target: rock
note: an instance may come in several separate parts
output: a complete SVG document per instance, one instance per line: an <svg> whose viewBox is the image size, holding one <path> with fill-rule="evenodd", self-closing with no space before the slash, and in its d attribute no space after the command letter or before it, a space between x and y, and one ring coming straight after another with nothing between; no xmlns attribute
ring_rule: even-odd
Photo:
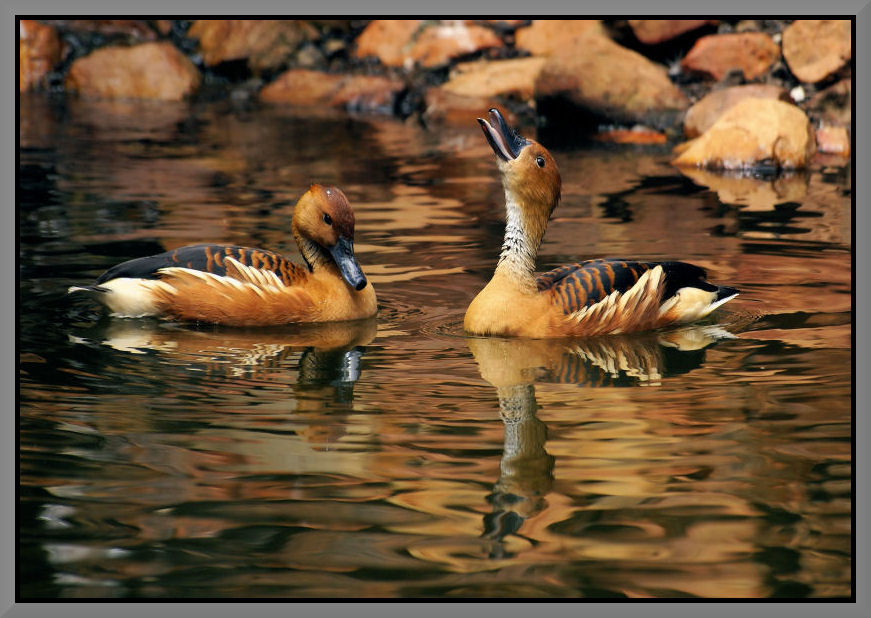
<svg viewBox="0 0 871 618"><path fill-rule="evenodd" d="M851 57L851 20L797 20L783 31L782 38L783 56L792 73L802 82L814 83L825 79L843 66Z"/></svg>
<svg viewBox="0 0 871 618"><path fill-rule="evenodd" d="M686 113L683 126L684 135L688 138L694 138L705 132L727 110L740 101L749 98L761 98L787 100L788 96L786 89L775 85L759 84L749 84L712 91L692 106Z"/></svg>
<svg viewBox="0 0 871 618"><path fill-rule="evenodd" d="M426 91L423 118L428 123L438 122L450 124L467 125L476 117L486 117L488 108L501 106L506 99L533 106L535 81L546 59L541 57L527 57L514 59L470 62L457 65L446 83Z"/></svg>
<svg viewBox="0 0 871 618"><path fill-rule="evenodd" d="M711 169L752 169L760 165L773 166L779 169L804 168L815 151L814 135L808 119L804 112L796 106L778 100L751 98L739 102L728 110L701 136L678 147L679 156L671 163L677 166L701 167Z"/></svg>
<svg viewBox="0 0 871 618"><path fill-rule="evenodd" d="M667 137L663 132L656 131L642 125L637 125L629 129L611 129L600 131L594 135L594 139L598 141L627 144L665 144L667 141Z"/></svg>
<svg viewBox="0 0 871 618"><path fill-rule="evenodd" d="M194 92L200 84L201 78L195 66L177 49L170 42L151 42L128 47L114 46L104 47L74 61L69 70L65 83L68 90L77 91L82 94L110 98L119 97L170 100L180 100Z"/></svg>
<svg viewBox="0 0 871 618"><path fill-rule="evenodd" d="M354 55L358 58L374 56L387 66L399 66L410 67L416 64L429 68L443 65L455 58L489 48L502 46L502 39L488 28L462 21L446 22L430 24L421 20L373 20L364 30L357 39L357 45Z"/></svg>
<svg viewBox="0 0 871 618"><path fill-rule="evenodd" d="M851 151L849 136L845 127L827 126L822 126L816 130L816 139L818 152L829 154L835 154L848 157Z"/></svg>
<svg viewBox="0 0 871 618"><path fill-rule="evenodd" d="M490 29L475 25L469 25L462 22L451 24L443 24L427 27L420 32L408 52L407 58L423 67L431 68L447 64L451 59L466 55L489 48L499 47L503 45L501 38Z"/></svg>
<svg viewBox="0 0 871 618"><path fill-rule="evenodd" d="M525 101L531 101L534 95L535 82L546 60L541 57L528 57L503 60L482 61L458 64L448 80L440 87L446 91L462 96L485 97L506 96Z"/></svg>
<svg viewBox="0 0 871 618"><path fill-rule="evenodd" d="M427 90L425 94L425 108L422 114L422 118L426 124L445 124L457 126L469 127L476 117L486 118L488 110L498 104L493 98L484 96L469 96L456 94L439 87L434 87ZM505 110L504 115L508 123L514 125L518 119Z"/></svg>
<svg viewBox="0 0 871 618"><path fill-rule="evenodd" d="M682 70L706 74L719 81L732 70L742 70L746 79L751 80L764 74L778 58L780 54L779 47L769 35L761 32L748 32L711 35L700 38L681 61Z"/></svg>
<svg viewBox="0 0 871 618"><path fill-rule="evenodd" d="M199 40L199 46L204 62L209 67L228 61L247 59L248 67L255 73L276 68L285 63L304 42L315 39L318 33L312 25L303 20L196 20L187 32L188 36Z"/></svg>
<svg viewBox="0 0 871 618"><path fill-rule="evenodd" d="M263 88L260 93L260 99L265 102L284 103L295 105L345 107L360 111L391 111L397 94L405 88L404 83L398 80L377 76L359 76L339 74L331 74L303 69L291 69L282 74L274 81Z"/></svg>
<svg viewBox="0 0 871 618"><path fill-rule="evenodd" d="M536 83L536 101L546 106L555 100L567 102L572 106L581 107L621 124L639 123L665 129L690 102L668 78L665 67L654 63L643 56L616 43L591 29L590 33L576 39L573 48L562 48L550 56L542 68Z"/></svg>
<svg viewBox="0 0 871 618"><path fill-rule="evenodd" d="M387 66L403 66L406 57L405 48L410 45L413 36L423 24L423 20L372 20L356 39L356 48L353 55L357 58L375 57L383 64Z"/></svg>
<svg viewBox="0 0 871 618"><path fill-rule="evenodd" d="M599 20L534 20L530 26L517 30L515 46L519 49L527 50L534 55L548 55L564 53L569 53L590 35L604 35L604 30Z"/></svg>
<svg viewBox="0 0 871 618"><path fill-rule="evenodd" d="M23 92L44 86L46 76L61 59L61 42L55 29L33 20L22 19L19 23L19 91Z"/></svg>
<svg viewBox="0 0 871 618"><path fill-rule="evenodd" d="M638 40L645 44L652 45L671 40L683 34L707 25L717 25L719 20L652 20L628 20L630 27Z"/></svg>

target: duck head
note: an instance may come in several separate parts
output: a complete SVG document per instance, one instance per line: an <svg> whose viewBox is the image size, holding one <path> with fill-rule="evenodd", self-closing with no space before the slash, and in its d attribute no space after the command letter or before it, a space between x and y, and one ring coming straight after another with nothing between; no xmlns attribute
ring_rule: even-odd
<svg viewBox="0 0 871 618"><path fill-rule="evenodd" d="M489 109L489 120L478 118L484 134L497 157L497 164L501 174L507 202L515 204L525 213L543 215L545 223L560 200L561 177L555 161L548 151L536 141L522 136L508 126L502 114L496 109Z"/></svg>
<svg viewBox="0 0 871 618"><path fill-rule="evenodd" d="M354 214L344 193L336 187L313 184L310 188L299 200L294 210L292 221L293 232L300 247L301 253L311 269L330 261L334 262L345 281L354 289L358 291L366 287L367 281L354 255L353 244L355 221Z"/></svg>

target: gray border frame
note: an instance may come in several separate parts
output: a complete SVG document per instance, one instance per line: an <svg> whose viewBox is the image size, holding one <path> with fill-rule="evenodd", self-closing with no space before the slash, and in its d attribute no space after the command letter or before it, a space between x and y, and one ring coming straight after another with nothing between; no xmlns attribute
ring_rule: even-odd
<svg viewBox="0 0 871 618"><path fill-rule="evenodd" d="M143 601L132 603L90 602L15 603L15 500L0 500L0 617L17 618L63 615L68 618L115 617L184 616L235 617L242 611L251 616L333 616L345 610L379 617L440 614L448 608L436 600L424 602L308 602L262 603L253 601L202 603L189 602L169 603ZM177 16L185 9L194 15L230 15L242 8L246 15L296 14L301 15L385 15L423 12L427 7L444 15L518 14L557 15L570 11L591 15L632 14L678 14L701 9L698 1L666 0L652 6L640 0L577 3L506 0L488 4L440 0L436 6L411 6L407 0L371 0L359 5L350 0L320 0L314 8L272 0L241 5L222 0L207 3L151 0L147 13ZM701 612L711 616L731 616L736 610L769 616L859 616L871 614L868 591L860 583L868 581L869 545L868 529L855 527L854 577L855 603L803 600L799 602L757 601L607 603L536 601L535 613L553 616L585 614L616 617L634 613L694 617ZM8 196L0 210L1 227L16 236L0 246L3 287L15 290L15 304L10 293L0 304L3 318L2 341L4 350L17 350L16 310L17 227L15 223L15 167L17 147L16 93L10 89L8 96L2 96L0 133L6 146L3 150L0 178ZM728 5L709 3L705 11L722 15L812 15L824 8L829 14L856 15L854 62L861 67L869 56L868 40L863 35L871 31L871 11L866 0L830 0L824 4L810 0L794 0L788 4L771 1L732 0ZM11 34L16 26L16 15L136 15L136 6L119 7L117 1L93 0L66 4L61 0L13 0L4 12L1 30ZM868 263L868 242L864 241L869 226L868 175L857 172L856 161L869 153L869 130L863 118L857 121L854 113L853 183L854 197L854 274ZM869 443L869 386L867 380L855 380L854 416L854 522L868 521L867 452L855 446ZM0 434L3 438L0 490L2 497L15 496L17 447L17 384L13 378L17 360L8 352L2 355L2 390L16 405L0 416ZM527 603L486 601L459 603L478 616L523 615L531 609ZM854 332L855 375L867 375L869 325L857 319ZM854 71L854 110L867 108L870 71ZM854 276L854 316L865 315L855 307L868 307L869 280ZM5 62L0 67L0 83L12 84L17 63Z"/></svg>

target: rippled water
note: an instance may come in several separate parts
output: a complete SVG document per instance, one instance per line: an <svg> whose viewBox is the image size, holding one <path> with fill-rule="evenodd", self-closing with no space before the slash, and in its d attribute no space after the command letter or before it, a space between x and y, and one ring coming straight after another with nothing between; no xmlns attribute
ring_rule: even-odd
<svg viewBox="0 0 871 618"><path fill-rule="evenodd" d="M564 178L563 197L541 249L539 269L598 255L686 259L708 268L713 279L743 292L703 326L661 333L575 342L466 338L460 329L464 308L492 273L502 234L501 191L492 154L473 119L465 129L427 129L397 121L273 108L235 109L227 103L189 105L55 101L22 95L20 111L19 222L19 592L22 598L73 597L835 597L851 595L851 170L827 163L786 178L684 177L668 165L668 149L550 143ZM67 286L91 281L116 262L203 240L257 246L298 255L288 228L294 202L312 181L339 185L357 211L356 253L379 295L379 316L368 322L312 328L232 329L106 318L94 304L65 296Z"/></svg>

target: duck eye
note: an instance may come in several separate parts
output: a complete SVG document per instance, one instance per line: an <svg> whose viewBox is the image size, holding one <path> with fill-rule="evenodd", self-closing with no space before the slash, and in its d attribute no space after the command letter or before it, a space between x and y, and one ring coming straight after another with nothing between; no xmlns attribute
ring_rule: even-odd
<svg viewBox="0 0 871 618"><path fill-rule="evenodd" d="M330 225L332 224L332 219L329 214L325 213L323 215L323 220L325 224Z"/></svg>
<svg viewBox="0 0 871 618"><path fill-rule="evenodd" d="M542 169L545 165L545 161L543 157L541 156L537 156L536 159L536 164Z"/></svg>

